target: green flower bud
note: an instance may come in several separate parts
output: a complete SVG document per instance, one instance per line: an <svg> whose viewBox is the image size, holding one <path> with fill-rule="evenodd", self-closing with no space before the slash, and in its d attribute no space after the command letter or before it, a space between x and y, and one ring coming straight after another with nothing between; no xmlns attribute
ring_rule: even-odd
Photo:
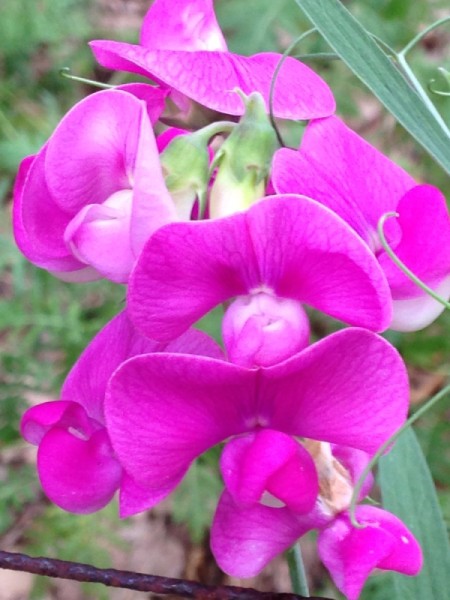
<svg viewBox="0 0 450 600"><path fill-rule="evenodd" d="M277 146L276 134L270 122L262 96L255 91L248 97L243 99L246 105L246 112L218 151L214 162L219 167L210 195L210 217L215 218L225 216L246 209L263 196L270 170L271 161Z"/></svg>
<svg viewBox="0 0 450 600"><path fill-rule="evenodd" d="M161 155L161 163L166 185L175 203L180 218L189 220L193 205L197 197L204 198L209 180L209 154L207 144L208 140L197 133L181 135L174 138L166 148Z"/></svg>

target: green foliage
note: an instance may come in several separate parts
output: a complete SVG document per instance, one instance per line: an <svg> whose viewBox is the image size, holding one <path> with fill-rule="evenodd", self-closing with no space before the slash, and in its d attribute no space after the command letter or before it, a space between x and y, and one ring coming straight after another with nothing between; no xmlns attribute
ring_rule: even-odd
<svg viewBox="0 0 450 600"><path fill-rule="evenodd" d="M450 161L448 153L450 138L448 131L444 131L441 126L410 85L388 57L371 36L338 0L295 0L308 16L329 44L349 67L407 130L435 159L446 171L450 174Z"/></svg>
<svg viewBox="0 0 450 600"><path fill-rule="evenodd" d="M0 535L4 533L14 522L14 520L24 507L35 499L38 488L36 477L35 468L29 465L5 465L0 468Z"/></svg>
<svg viewBox="0 0 450 600"><path fill-rule="evenodd" d="M0 270L4 287L3 295L0 299L0 330L2 334L4 349L0 356L0 442L9 443L18 438L18 421L27 404L27 400L37 391L45 400L57 397L62 380L76 359L92 338L108 320L123 308L124 289L107 282L101 282L79 286L62 282L51 275L30 265L15 247L12 241L7 235L0 239Z"/></svg>
<svg viewBox="0 0 450 600"><path fill-rule="evenodd" d="M0 201L4 195L1 189L7 190L21 158L26 155L35 153L44 142L64 113L82 94L82 88L62 78L58 70L69 63L74 70L84 70L92 61L86 43L90 36L87 14L88 0L42 0L38 2L27 0L3 0L0 5L0 95Z"/></svg>
<svg viewBox="0 0 450 600"><path fill-rule="evenodd" d="M121 524L117 516L117 507L113 502L101 511L91 515L75 515L65 512L53 505L49 505L42 516L34 522L27 532L29 552L33 555L40 556L52 556L64 560L70 560L90 564L102 568L111 567L111 550L115 547L126 547L124 541L118 534ZM106 589L94 584L82 584L88 598L107 599L109 595ZM33 592L33 598L42 598L45 591L51 587L51 581L46 578L37 578L35 588Z"/></svg>
<svg viewBox="0 0 450 600"><path fill-rule="evenodd" d="M397 574L391 575L395 598L413 600L446 600L450 586L450 544L439 507L433 482L425 459L412 429L408 429L402 434L391 451L380 462L379 475L384 507L400 517L407 525L418 539L424 554L424 563L421 573L413 579Z"/></svg>
<svg viewBox="0 0 450 600"><path fill-rule="evenodd" d="M190 468L188 473L173 495L173 517L176 522L185 524L188 528L192 541L200 543L211 524L217 502L223 486L217 467L220 454L220 447L215 447L200 457Z"/></svg>

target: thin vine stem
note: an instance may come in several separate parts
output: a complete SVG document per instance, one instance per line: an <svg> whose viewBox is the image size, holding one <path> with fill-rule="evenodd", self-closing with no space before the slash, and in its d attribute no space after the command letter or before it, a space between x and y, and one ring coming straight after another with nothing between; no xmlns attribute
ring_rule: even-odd
<svg viewBox="0 0 450 600"><path fill-rule="evenodd" d="M450 385L449 384L424 404L412 415L407 420L387 441L383 443L364 469L355 485L350 503L349 510L350 520L353 526L360 529L366 526L358 522L356 518L356 507L361 490L368 475L391 445L395 442L406 429L410 427L439 401L447 396L450 392Z"/></svg>
<svg viewBox="0 0 450 600"><path fill-rule="evenodd" d="M288 551L287 558L292 588L293 592L307 598L310 598L308 583L300 546L299 541Z"/></svg>
<svg viewBox="0 0 450 600"><path fill-rule="evenodd" d="M433 30L445 23L450 21L450 16L446 16L438 20L426 28L418 34L403 48L399 54L400 55L404 56L408 53L427 35Z"/></svg>
<svg viewBox="0 0 450 600"><path fill-rule="evenodd" d="M315 27L306 31L290 44L283 54L275 69L271 80L269 92L269 118L272 126L276 134L280 146L285 147L286 145L276 124L273 112L274 94L276 81L281 68L285 61L290 55L295 46L308 36L317 31Z"/></svg>
<svg viewBox="0 0 450 600"><path fill-rule="evenodd" d="M103 83L92 80L78 76L72 74L70 67L64 67L59 70L59 74L63 77L68 79L74 81L87 84L91 86L96 87L103 89L113 89L118 86Z"/></svg>

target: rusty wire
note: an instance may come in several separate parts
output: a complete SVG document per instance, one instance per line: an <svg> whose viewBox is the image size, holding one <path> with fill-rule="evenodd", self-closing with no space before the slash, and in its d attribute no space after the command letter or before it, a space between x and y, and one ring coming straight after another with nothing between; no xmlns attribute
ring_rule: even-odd
<svg viewBox="0 0 450 600"><path fill-rule="evenodd" d="M82 582L98 583L110 587L121 588L164 595L171 594L198 600L306 600L303 596L286 593L260 592L254 589L231 586L210 586L187 580L164 577L113 569L102 569L86 564L43 557L31 557L25 554L0 551L0 568L26 572L49 577L67 579ZM308 600L330 600L325 598L311 597Z"/></svg>

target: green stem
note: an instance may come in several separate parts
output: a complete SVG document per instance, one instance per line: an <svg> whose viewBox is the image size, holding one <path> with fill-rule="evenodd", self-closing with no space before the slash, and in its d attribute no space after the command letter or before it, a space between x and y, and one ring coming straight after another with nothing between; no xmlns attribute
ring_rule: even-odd
<svg viewBox="0 0 450 600"><path fill-rule="evenodd" d="M450 385L447 386L425 403L384 443L381 446L366 466L360 476L354 488L349 508L350 520L353 526L360 529L366 526L358 522L355 515L356 507L361 490L367 477L379 460L389 448L407 428L411 427L417 420L450 392Z"/></svg>
<svg viewBox="0 0 450 600"><path fill-rule="evenodd" d="M83 83L96 87L103 89L112 89L117 86L101 83L96 81L81 77L71 74L71 69L68 67L64 67L59 70L60 75L65 78L75 81Z"/></svg>
<svg viewBox="0 0 450 600"><path fill-rule="evenodd" d="M414 37L403 49L399 54L405 57L408 52L429 33L433 30L446 22L450 21L450 16L446 16L438 20L426 28L421 32Z"/></svg>
<svg viewBox="0 0 450 600"><path fill-rule="evenodd" d="M310 596L305 569L301 553L300 544L296 543L293 548L288 551L287 558L293 593L309 598Z"/></svg>
<svg viewBox="0 0 450 600"><path fill-rule="evenodd" d="M387 219L393 217L399 217L399 214L395 212L390 212L383 215L378 222L378 233L381 244L388 255L391 259L399 268L408 277L419 287L447 309L450 310L450 304L422 281L399 259L393 250L392 250L387 241L384 232L384 225Z"/></svg>
<svg viewBox="0 0 450 600"><path fill-rule="evenodd" d="M285 147L285 145L280 132L276 124L273 113L274 91L277 78L283 64L297 44L311 34L317 31L315 27L306 31L290 44L283 54L275 69L271 80L269 94L269 116L272 126L274 129L280 146Z"/></svg>
<svg viewBox="0 0 450 600"><path fill-rule="evenodd" d="M216 121L191 134L192 135L205 140L207 142L217 135L222 133L229 134L237 125L237 123L230 121Z"/></svg>

